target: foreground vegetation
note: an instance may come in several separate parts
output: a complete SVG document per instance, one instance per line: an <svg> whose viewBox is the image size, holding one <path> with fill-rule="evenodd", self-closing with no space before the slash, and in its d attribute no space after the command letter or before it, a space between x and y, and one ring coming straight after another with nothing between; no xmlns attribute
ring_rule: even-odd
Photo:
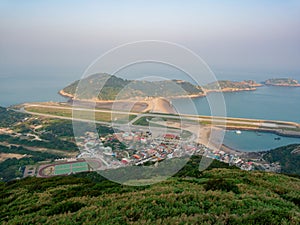
<svg viewBox="0 0 300 225"><path fill-rule="evenodd" d="M38 223L51 224L180 224L300 224L300 179L277 174L258 172L247 172L232 168L215 168L219 167L229 167L223 164L213 164L210 169L203 172L198 172L195 158L174 177L160 183L151 186L133 187L116 184L107 180L95 173L86 173L63 177L56 177L48 179L28 178L22 180L5 183L1 183L1 194L0 223L5 224L34 224Z"/></svg>

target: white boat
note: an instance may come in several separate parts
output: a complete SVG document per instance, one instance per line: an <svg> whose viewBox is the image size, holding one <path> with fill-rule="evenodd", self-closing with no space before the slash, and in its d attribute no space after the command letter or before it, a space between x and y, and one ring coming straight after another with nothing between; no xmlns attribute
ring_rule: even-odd
<svg viewBox="0 0 300 225"><path fill-rule="evenodd" d="M237 135L238 133L238 135L242 133L240 130L236 130L237 131L235 131Z"/></svg>

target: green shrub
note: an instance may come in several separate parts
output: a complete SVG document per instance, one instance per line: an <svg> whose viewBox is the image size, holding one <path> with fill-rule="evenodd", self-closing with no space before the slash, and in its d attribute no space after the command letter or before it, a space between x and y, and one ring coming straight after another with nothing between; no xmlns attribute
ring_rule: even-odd
<svg viewBox="0 0 300 225"><path fill-rule="evenodd" d="M232 191L234 193L238 194L240 193L238 188L237 185L232 182L233 181L222 179L224 178L220 178L216 179L211 179L206 182L204 186L204 187L206 191L210 190L214 191L219 190L228 192Z"/></svg>

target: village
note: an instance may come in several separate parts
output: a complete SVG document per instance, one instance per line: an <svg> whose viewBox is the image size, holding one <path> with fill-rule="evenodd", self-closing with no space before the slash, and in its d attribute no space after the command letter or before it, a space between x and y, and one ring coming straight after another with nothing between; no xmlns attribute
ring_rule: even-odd
<svg viewBox="0 0 300 225"><path fill-rule="evenodd" d="M239 154L231 154L221 150L213 150L202 144L194 142L188 142L182 141L180 136L172 133L162 134L153 138L151 132L135 131L137 132L122 132L111 134L98 138L96 133L87 132L85 137L82 137L81 152L76 158L95 158L100 159L106 169L111 168L116 168L126 166L134 166L143 165L147 163L158 163L163 160L194 155L200 155L239 167L240 169L250 171L258 168L261 170L276 172L280 172L280 166L277 164L264 163L261 159L251 159L248 157L243 157Z"/></svg>
<svg viewBox="0 0 300 225"><path fill-rule="evenodd" d="M113 133L109 133L105 135L100 135L95 132L87 132L82 136L77 139L76 144L80 150L79 154L65 158L58 158L53 162L43 163L39 163L34 166L30 165L26 166L23 172L23 177L32 176L37 176L48 177L58 175L67 175L73 173L102 170L113 169L129 166L150 165L155 165L164 160L168 160L173 158L188 157L195 155L199 155L203 156L236 166L243 170L260 170L274 172L280 172L282 167L277 163L269 163L262 159L262 155L253 156L249 154L236 151L227 151L222 149L213 149L194 141L190 138L186 138L187 135L182 133L173 131L163 132L154 132L149 130L137 129L136 130L126 131L117 130ZM8 128L1 128L0 133L16 138L24 139L28 141L42 141L41 136L46 133L38 130L42 126L38 124L32 127L32 132L28 133L20 133ZM81 163L86 161L86 165Z"/></svg>
<svg viewBox="0 0 300 225"><path fill-rule="evenodd" d="M226 152L222 150L214 150L202 144L194 142L189 142L182 139L178 133L163 133L154 135L149 131L138 130L129 132L121 131L99 137L97 133L91 132L86 132L84 136L78 138L77 142L80 152L75 158L56 159L54 163L42 164L36 167L27 166L24 172L24 177L30 176L49 177L59 175L68 175L73 173L114 169L129 166L140 166L155 165L164 160L168 160L173 158L190 157L193 155L198 155L220 161L247 171L258 169L271 172L280 172L280 165L277 163L267 163L259 157L250 157L246 154L237 154Z"/></svg>

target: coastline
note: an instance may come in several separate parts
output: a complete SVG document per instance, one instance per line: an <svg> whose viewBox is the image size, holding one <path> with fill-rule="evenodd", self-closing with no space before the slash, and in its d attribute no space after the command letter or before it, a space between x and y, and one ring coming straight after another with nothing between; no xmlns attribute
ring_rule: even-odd
<svg viewBox="0 0 300 225"><path fill-rule="evenodd" d="M243 155L249 152L244 152L233 148L224 144L222 144L220 148L220 150L225 152L228 153L235 155L235 154L238 155Z"/></svg>
<svg viewBox="0 0 300 225"><path fill-rule="evenodd" d="M199 94L180 96L171 97L167 99L165 98L159 98L145 99L143 98L135 100L116 100L118 101L110 100L75 100L83 103L86 102L95 102L98 104L112 104L117 102L124 106L126 103L130 105L134 104L147 104L141 112L145 112L150 111L159 113L163 113L170 114L174 113L174 109L170 106L172 105L165 103L168 99L177 99L192 98L205 97L208 93L217 92L221 92L221 90L214 90L210 90L203 93ZM279 136L286 137L300 138L300 132L284 130L279 128L268 129L268 128L236 126L226 126L226 130L235 130L256 131L273 133ZM234 89L230 88L222 90L222 92L232 92L251 91L255 91L256 89L254 86L253 88L241 89ZM65 97L71 98L74 102L73 96L62 90L58 93Z"/></svg>
<svg viewBox="0 0 300 225"><path fill-rule="evenodd" d="M277 87L275 86L280 87L300 87L300 84L293 84L295 85L289 84L264 84L267 86L273 86Z"/></svg>
<svg viewBox="0 0 300 225"><path fill-rule="evenodd" d="M65 92L64 91L63 89L61 90L57 93L63 97L71 99L75 98L74 97L73 95Z"/></svg>
<svg viewBox="0 0 300 225"><path fill-rule="evenodd" d="M259 85L257 86L256 85L250 88L241 88L243 89L237 88L224 88L220 90L210 90L204 89L203 92L204 93L185 95L181 95L168 97L168 99L178 99L191 98L195 98L204 97L208 95L206 94L213 93L217 93L224 92L228 93L233 92L254 91L258 89L256 87L259 87L263 85ZM74 98L74 95L64 92L63 88L62 90L59 91L58 94L66 98L68 98L72 100L81 101L85 101L101 103L106 102L112 102L121 101L119 102L128 101L134 101L134 99L124 100L109 100L89 99L78 99ZM148 101L144 99L146 98L142 98L140 99L136 99L142 101ZM162 97L153 97L156 98L164 98Z"/></svg>
<svg viewBox="0 0 300 225"><path fill-rule="evenodd" d="M249 88L224 88L220 90L206 90L207 95L208 93L212 93L227 92L227 93L230 92L228 93L233 92L237 92L250 91L254 91L258 89L255 87L251 87Z"/></svg>

